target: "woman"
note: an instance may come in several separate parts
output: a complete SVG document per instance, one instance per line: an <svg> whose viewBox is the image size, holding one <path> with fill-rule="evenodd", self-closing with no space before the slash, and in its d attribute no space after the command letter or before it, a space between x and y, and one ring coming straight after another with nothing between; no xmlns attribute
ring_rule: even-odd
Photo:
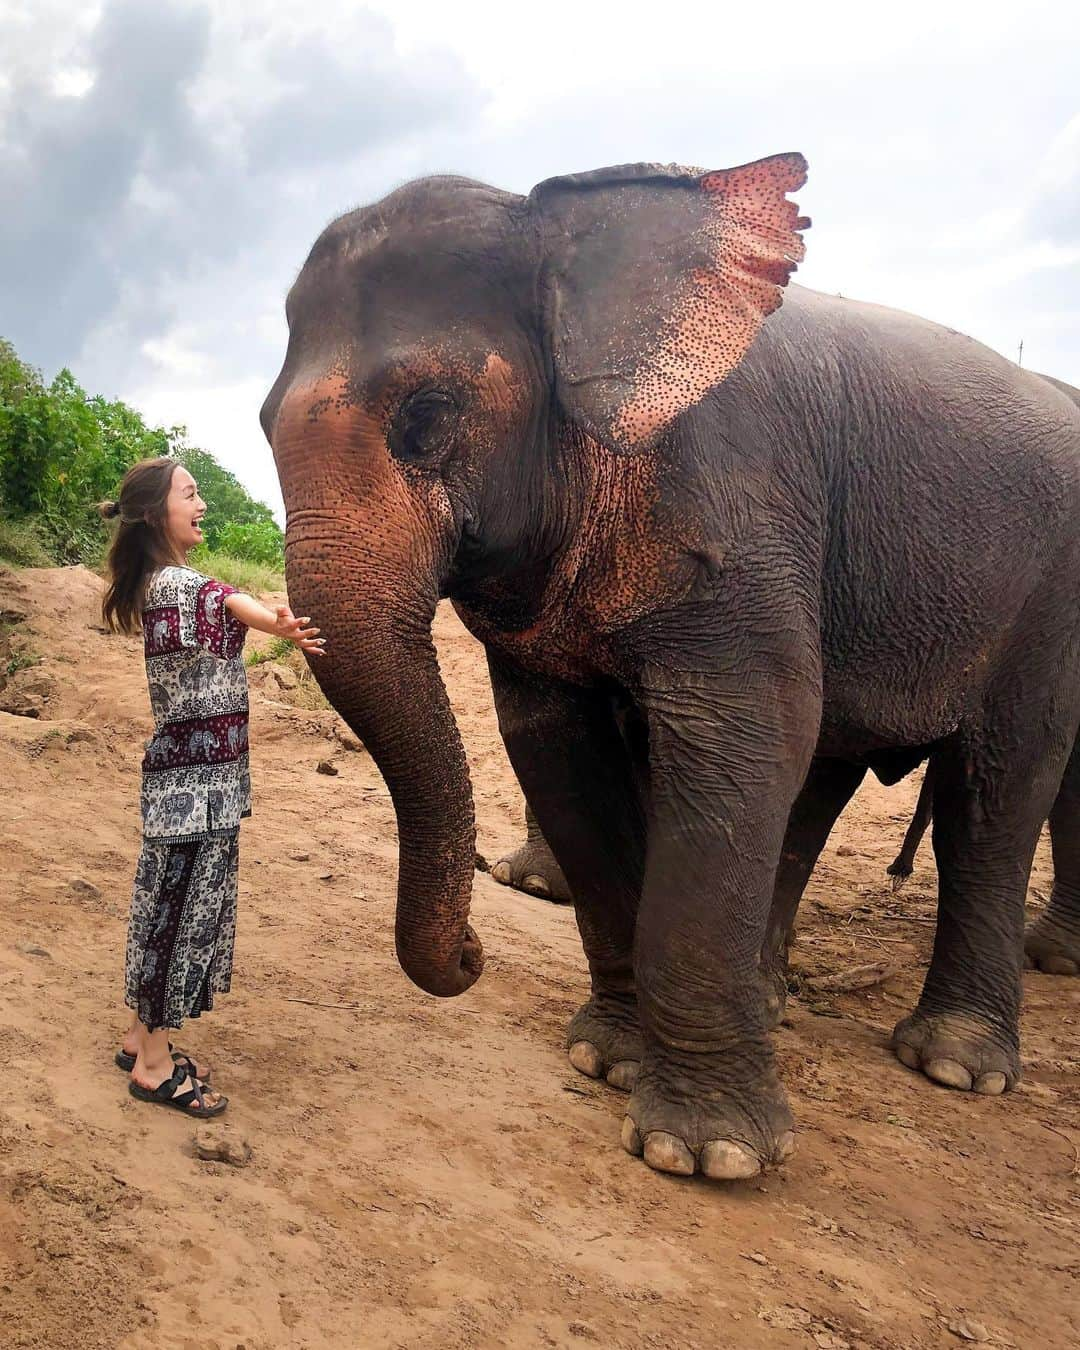
<svg viewBox="0 0 1080 1350"><path fill-rule="evenodd" d="M155 730L143 760L142 804L143 844L136 872L125 962L126 1002L136 1013L115 1062L130 1072L129 1090L136 1098L205 1118L222 1114L229 1099L209 1088L209 1071L171 1045L168 1031L212 1008L214 995L230 989L236 910L239 823L249 812L247 683L242 651L248 627L286 638L307 653L323 655L324 643L308 618L297 619L286 604L271 612L248 595L187 567L187 553L203 540L201 522L207 508L190 473L175 460L165 457L138 462L125 475L117 501L100 504L103 517L120 519L108 556L109 581L103 604L104 621L115 631L142 633Z"/></svg>

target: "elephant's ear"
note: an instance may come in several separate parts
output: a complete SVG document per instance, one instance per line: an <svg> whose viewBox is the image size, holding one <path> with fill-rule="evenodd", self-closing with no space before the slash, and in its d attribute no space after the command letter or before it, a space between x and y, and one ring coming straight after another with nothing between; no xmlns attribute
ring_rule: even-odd
<svg viewBox="0 0 1080 1350"><path fill-rule="evenodd" d="M805 253L801 234L811 224L785 196L806 182L806 162L800 154L790 152L731 169L708 172L674 166L632 165L547 180L533 189L528 202L539 223L544 257L544 294L558 396L568 417L615 450L647 449L673 420L731 372L749 348L766 317L781 304L782 290Z"/></svg>

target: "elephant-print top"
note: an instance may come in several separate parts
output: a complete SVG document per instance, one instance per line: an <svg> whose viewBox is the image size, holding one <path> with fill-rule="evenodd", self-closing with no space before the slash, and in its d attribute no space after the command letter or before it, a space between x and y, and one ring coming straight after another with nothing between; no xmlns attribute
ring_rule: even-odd
<svg viewBox="0 0 1080 1350"><path fill-rule="evenodd" d="M144 651L155 729L144 756L141 803L144 837L172 840L237 828L241 819L251 814L248 756L248 688L242 653L247 627L227 611L224 600L237 589L185 567L168 566L155 573L149 584L143 614Z"/></svg>

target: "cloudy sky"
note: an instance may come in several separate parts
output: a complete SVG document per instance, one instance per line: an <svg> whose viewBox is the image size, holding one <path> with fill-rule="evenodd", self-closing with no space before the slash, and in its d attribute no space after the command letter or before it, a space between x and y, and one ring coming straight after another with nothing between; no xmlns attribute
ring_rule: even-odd
<svg viewBox="0 0 1080 1350"><path fill-rule="evenodd" d="M532 8L493 0L229 0L228 4L191 0L0 0L0 333L49 375L67 364L88 390L125 398L156 423L180 424L277 509L281 498L256 413L285 351L284 296L317 233L333 217L425 172L459 172L522 193L546 176L642 159L723 167L783 150L803 150L811 173L799 203L814 219L800 282L916 311L972 334L1026 365L1080 384L1080 7L1061 0L908 0L902 7L806 0L639 4L631 0L546 0Z"/></svg>

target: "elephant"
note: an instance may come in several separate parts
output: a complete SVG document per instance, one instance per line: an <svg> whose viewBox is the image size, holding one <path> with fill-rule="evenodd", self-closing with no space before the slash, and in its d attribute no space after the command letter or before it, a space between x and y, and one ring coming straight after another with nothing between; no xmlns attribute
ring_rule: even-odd
<svg viewBox="0 0 1080 1350"><path fill-rule="evenodd" d="M187 750L188 755L197 755L201 760L210 761L219 748L219 742L217 734L212 730L205 728L199 728L190 731L188 735Z"/></svg>
<svg viewBox="0 0 1080 1350"><path fill-rule="evenodd" d="M162 619L155 622L148 637L149 645L153 651L164 651L170 638L170 628L167 620Z"/></svg>
<svg viewBox="0 0 1080 1350"><path fill-rule="evenodd" d="M834 823L862 781L866 768L815 760L803 790L794 807L776 877L773 899L760 964L769 1023L776 1026L783 1015L787 991L788 955L792 941L795 917L807 882ZM1016 935L1024 966L1051 974L1072 975L1080 974L1080 738L1076 740L1048 814L1055 881L1048 907ZM930 757L915 811L898 858L887 869L896 890L911 873L917 847L932 817L941 829L943 813L952 809L949 799L939 808L937 751ZM919 1067L918 1047L912 1045L910 1019L903 1020L894 1032L893 1043L899 1058L910 1067ZM930 1075L947 1086L970 1088L973 1084L969 1070L955 1062ZM949 918L939 902L938 926Z"/></svg>
<svg viewBox="0 0 1080 1350"><path fill-rule="evenodd" d="M1018 1081L1023 902L1031 860L1080 725L1080 411L1060 391L957 332L895 310L790 285L809 223L788 196L807 181L803 156L788 152L722 171L633 164L545 180L524 197L456 176L422 178L332 222L317 239L285 301L289 336L282 368L260 411L286 502L286 579L298 611L318 615L329 653L314 669L326 696L368 747L389 789L399 826L396 955L410 979L436 997L462 994L482 973L483 947L469 922L476 831L466 759L431 640L436 604L446 597L486 652L499 727L510 761L570 887L592 992L569 1026L571 1063L632 1090L622 1125L622 1147L659 1171L734 1181L781 1162L794 1150L794 1123L776 1068L758 967L784 842L812 766L834 801L868 767L893 782L934 752L940 924L919 1004L895 1032L897 1054L932 1079L996 1095Z"/></svg>
<svg viewBox="0 0 1080 1350"><path fill-rule="evenodd" d="M928 761L914 812L910 821L899 853L887 869L887 875L893 878L892 885L894 890L899 890L906 879L912 875L918 848L932 819L933 786L934 778L932 761Z"/></svg>

